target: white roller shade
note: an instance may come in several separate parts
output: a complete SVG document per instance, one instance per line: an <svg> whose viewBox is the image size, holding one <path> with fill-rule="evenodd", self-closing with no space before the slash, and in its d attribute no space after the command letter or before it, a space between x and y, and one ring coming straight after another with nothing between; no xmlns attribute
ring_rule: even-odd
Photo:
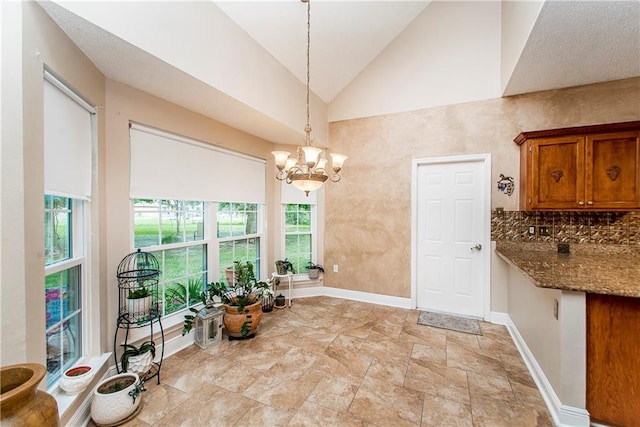
<svg viewBox="0 0 640 427"><path fill-rule="evenodd" d="M44 89L44 170L45 190L46 194L89 200L91 196L92 176L92 115L95 111L54 77L45 72Z"/></svg>
<svg viewBox="0 0 640 427"><path fill-rule="evenodd" d="M248 202L265 204L266 195L265 173L266 161L210 146L199 142L136 124L132 124L130 131L131 157L130 170L130 197L138 198Z"/></svg>
<svg viewBox="0 0 640 427"><path fill-rule="evenodd" d="M317 191L310 192L308 198L304 192L294 187L294 186L283 181L280 182L281 188L281 203L286 204L317 204Z"/></svg>

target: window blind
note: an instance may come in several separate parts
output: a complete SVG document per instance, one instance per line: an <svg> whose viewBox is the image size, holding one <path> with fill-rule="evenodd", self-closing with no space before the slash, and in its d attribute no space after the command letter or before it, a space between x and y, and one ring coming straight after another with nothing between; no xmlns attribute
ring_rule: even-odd
<svg viewBox="0 0 640 427"><path fill-rule="evenodd" d="M88 200L91 196L92 174L92 116L96 111L62 83L49 73L45 72L43 100L44 104L44 166L45 194Z"/></svg>
<svg viewBox="0 0 640 427"><path fill-rule="evenodd" d="M211 146L197 141L137 124L132 124L130 130L130 197L138 198L219 201L228 201L264 204L266 199L266 182L265 178L266 162L256 158Z"/></svg>

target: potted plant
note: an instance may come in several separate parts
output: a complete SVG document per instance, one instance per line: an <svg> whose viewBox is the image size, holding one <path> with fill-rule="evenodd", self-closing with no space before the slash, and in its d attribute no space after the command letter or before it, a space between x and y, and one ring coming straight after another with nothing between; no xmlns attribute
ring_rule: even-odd
<svg viewBox="0 0 640 427"><path fill-rule="evenodd" d="M91 366L86 365L82 365L66 370L64 373L60 381L60 387L66 394L73 395L80 393L90 384L94 376L95 372Z"/></svg>
<svg viewBox="0 0 640 427"><path fill-rule="evenodd" d="M309 261L306 267L308 271L309 279L318 279L319 277L320 272L324 273L324 269L322 265L318 264L314 264L313 262Z"/></svg>
<svg viewBox="0 0 640 427"><path fill-rule="evenodd" d="M258 281L255 277L253 264L249 261L244 262L234 261L235 280L233 285L220 282L216 282L208 284L205 291L201 293L201 300L206 305L212 304L215 298L219 298L223 305L225 313L223 317L224 326L229 336L241 338L254 337L262 316L262 310L261 306L263 295L271 290L268 282ZM189 310L195 314L185 315L183 331L183 336L192 329L194 320L198 310L193 307Z"/></svg>
<svg viewBox="0 0 640 427"><path fill-rule="evenodd" d="M138 347L128 344L121 345L124 349L123 353L121 356L121 363L122 371L125 372L131 371L142 375L146 373L150 370L155 354L155 343L152 341L145 341Z"/></svg>
<svg viewBox="0 0 640 427"><path fill-rule="evenodd" d="M91 416L95 424L99 426L110 426L119 424L134 417L140 409L141 397L138 396L144 389L143 385L140 381L138 374L134 373L122 373L106 379L99 383L94 391L93 398L91 404Z"/></svg>
<svg viewBox="0 0 640 427"><path fill-rule="evenodd" d="M152 300L152 296L149 290L145 287L138 287L140 288L130 289L127 296L127 310L130 316L136 319L142 320L144 318L149 316Z"/></svg>
<svg viewBox="0 0 640 427"><path fill-rule="evenodd" d="M293 267L292 263L285 258L284 260L279 260L275 261L276 268L277 274L283 275L288 274L288 271L295 275L295 271Z"/></svg>

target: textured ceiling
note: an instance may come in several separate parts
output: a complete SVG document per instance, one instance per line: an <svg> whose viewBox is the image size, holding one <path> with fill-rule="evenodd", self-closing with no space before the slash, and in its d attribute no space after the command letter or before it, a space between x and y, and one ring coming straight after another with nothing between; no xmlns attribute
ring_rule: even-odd
<svg viewBox="0 0 640 427"><path fill-rule="evenodd" d="M529 37L515 69L504 91L504 95L510 95L575 86L640 76L640 1L619 2L613 1L548 1L544 5Z"/></svg>

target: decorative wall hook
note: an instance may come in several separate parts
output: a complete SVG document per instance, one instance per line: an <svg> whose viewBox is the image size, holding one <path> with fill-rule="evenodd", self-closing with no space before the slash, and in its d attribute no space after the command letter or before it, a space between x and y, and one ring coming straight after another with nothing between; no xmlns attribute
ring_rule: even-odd
<svg viewBox="0 0 640 427"><path fill-rule="evenodd" d="M509 196L511 196L513 192L514 188L514 181L513 177L507 176L502 175L504 174L500 174L500 179L497 183L498 190L501 191Z"/></svg>

